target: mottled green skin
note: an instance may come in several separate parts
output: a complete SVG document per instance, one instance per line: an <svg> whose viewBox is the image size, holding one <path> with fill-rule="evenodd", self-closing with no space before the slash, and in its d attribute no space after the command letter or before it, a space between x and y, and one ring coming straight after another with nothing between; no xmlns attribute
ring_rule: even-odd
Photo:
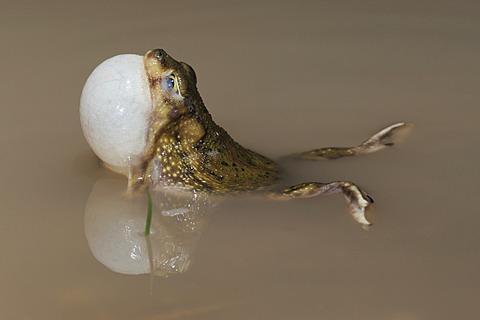
<svg viewBox="0 0 480 320"><path fill-rule="evenodd" d="M175 186L196 191L203 191L215 194L268 189L270 197L279 199L312 197L323 194L342 193L346 198L350 212L356 221L366 227L372 224L365 217L366 210L373 201L366 192L350 181L332 181L327 183L315 182L307 182L284 188L269 188L277 184L279 177L279 166L273 161L261 155L242 147L231 138L228 133L216 124L204 105L196 87L196 76L193 70L188 64L174 60L161 49L150 50L145 56L144 61L154 110L151 117L146 147L138 167L130 168L129 177L129 190L136 190L152 186ZM411 125L401 122L382 129L357 146L340 148L322 148L296 154L295 157L312 160L329 159L372 153L395 144L397 140Z"/></svg>
<svg viewBox="0 0 480 320"><path fill-rule="evenodd" d="M239 191L257 190L275 184L279 177L279 166L273 161L259 154L244 148L233 140L228 133L214 122L203 102L196 87L196 77L192 68L183 62L178 62L158 48L148 52L144 57L145 66L149 81L151 94L155 109L148 138L147 147L141 166L133 169L129 181L131 188L138 189L147 185L174 185L198 191L205 191L218 194ZM178 84L178 91L165 89L165 80L172 72Z"/></svg>

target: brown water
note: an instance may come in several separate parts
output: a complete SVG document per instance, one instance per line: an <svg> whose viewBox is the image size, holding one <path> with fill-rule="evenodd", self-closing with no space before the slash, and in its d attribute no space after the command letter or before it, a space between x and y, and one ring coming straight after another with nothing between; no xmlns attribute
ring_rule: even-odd
<svg viewBox="0 0 480 320"><path fill-rule="evenodd" d="M0 89L0 161L2 170L0 188L0 319L388 319L399 320L480 318L480 213L478 209L480 69L480 6L478 1L403 1L396 4L378 1L325 3L274 1L148 1L42 2L2 1L0 13L1 84ZM288 202L230 199L203 215L199 222L184 221L167 229L173 235L161 244L170 249L175 241L184 246L189 271L166 278L112 272L110 268L127 265L115 253L130 245L143 255L146 249L138 243L121 244L114 228L143 228L144 202L129 202L120 194L124 180L100 167L82 136L78 116L79 97L85 79L99 62L118 53L141 53L160 46L179 59L187 61L196 68L201 93L214 118L241 143L272 157L322 146L354 144L383 126L399 121L415 122L416 128L402 146L364 157L317 163L288 163L291 182L349 179L368 189L377 202L370 217L375 227L365 232L347 215L343 198L334 196ZM114 211L131 205L134 218ZM195 228L185 235L183 228L195 222ZM134 272L148 266L130 266Z"/></svg>

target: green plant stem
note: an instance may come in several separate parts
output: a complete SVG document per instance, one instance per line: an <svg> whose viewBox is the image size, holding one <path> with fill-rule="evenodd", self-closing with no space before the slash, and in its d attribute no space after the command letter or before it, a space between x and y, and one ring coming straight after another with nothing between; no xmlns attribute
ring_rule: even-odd
<svg viewBox="0 0 480 320"><path fill-rule="evenodd" d="M152 216L152 202L151 195L149 189L146 190L147 196L147 214L145 230L145 236L148 236L150 233L151 224Z"/></svg>

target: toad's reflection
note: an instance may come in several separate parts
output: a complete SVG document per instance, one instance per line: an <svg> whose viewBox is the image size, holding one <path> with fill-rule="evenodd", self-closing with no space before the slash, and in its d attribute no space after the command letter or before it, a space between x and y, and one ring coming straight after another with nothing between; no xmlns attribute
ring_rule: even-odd
<svg viewBox="0 0 480 320"><path fill-rule="evenodd" d="M200 235L208 220L209 210L212 206L211 199L204 195L189 193L180 194L165 190L156 190L151 193L153 202L153 212L150 237L146 238L144 234L147 209L146 194L137 194L133 196L126 193L124 180L106 179L100 179L94 186L88 200L85 210L85 234L91 250L96 259L113 271L125 274L137 274L152 273L158 276L166 277L173 274L186 272L190 267L191 254Z"/></svg>

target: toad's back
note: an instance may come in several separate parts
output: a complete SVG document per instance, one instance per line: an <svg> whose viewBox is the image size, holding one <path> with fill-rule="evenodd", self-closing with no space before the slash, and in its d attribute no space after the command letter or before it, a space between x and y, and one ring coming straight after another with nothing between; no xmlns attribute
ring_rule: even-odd
<svg viewBox="0 0 480 320"><path fill-rule="evenodd" d="M192 68L183 62L178 62L169 56L162 50L152 50L145 55L145 64L155 108L147 148L141 166L135 169L131 181L136 188L148 181L149 184L176 185L200 191L223 193L261 189L275 183L279 177L279 166L273 161L259 154L244 148L233 140L226 131L215 123L204 105L196 87L196 77Z"/></svg>

